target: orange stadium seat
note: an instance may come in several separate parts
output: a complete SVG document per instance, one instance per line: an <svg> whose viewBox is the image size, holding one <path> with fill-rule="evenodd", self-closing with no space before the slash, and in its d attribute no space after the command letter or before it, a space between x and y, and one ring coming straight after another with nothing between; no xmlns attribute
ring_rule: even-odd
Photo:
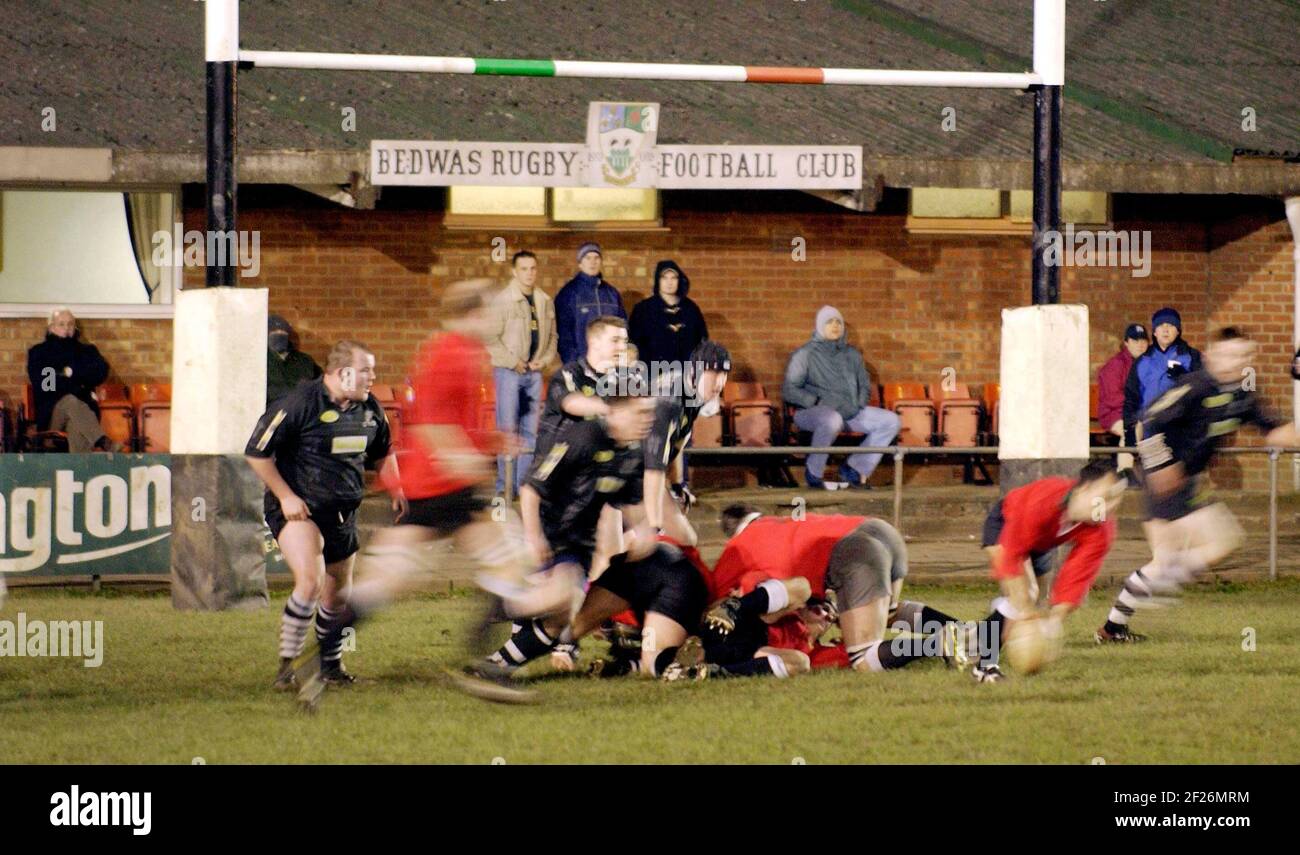
<svg viewBox="0 0 1300 855"><path fill-rule="evenodd" d="M106 435L112 442L121 444L128 451L135 450L137 442L135 410L132 404L128 387L122 384L106 384L99 387L95 393L100 411L100 423Z"/></svg>
<svg viewBox="0 0 1300 855"><path fill-rule="evenodd" d="M36 412L33 386L26 384L24 402L19 416L18 441L21 450L39 452L43 451L66 452L68 448L66 433L59 431L37 431L36 426Z"/></svg>
<svg viewBox="0 0 1300 855"><path fill-rule="evenodd" d="M766 447L772 445L772 417L776 407L768 398L762 384L757 382L727 383L723 391L723 405L730 423L732 444L745 447Z"/></svg>
<svg viewBox="0 0 1300 855"><path fill-rule="evenodd" d="M910 383L895 382L884 384L884 407L898 414L902 423L898 444L906 446L930 446L934 433L935 403L927 396L925 384L919 383Z"/></svg>
<svg viewBox="0 0 1300 855"><path fill-rule="evenodd" d="M973 447L977 445L981 419L981 402L970 394L968 384L956 383L951 391L946 391L941 383L931 386L931 396L936 408L937 422L937 434L944 447Z"/></svg>
<svg viewBox="0 0 1300 855"><path fill-rule="evenodd" d="M170 419L171 385L167 383L143 383L131 385L131 399L136 411L139 437L137 446L140 451L148 453L167 453L170 449Z"/></svg>

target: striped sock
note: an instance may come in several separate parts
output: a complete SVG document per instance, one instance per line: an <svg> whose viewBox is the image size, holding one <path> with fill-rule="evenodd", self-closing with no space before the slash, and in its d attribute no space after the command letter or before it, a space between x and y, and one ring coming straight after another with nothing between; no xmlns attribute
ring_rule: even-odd
<svg viewBox="0 0 1300 855"><path fill-rule="evenodd" d="M295 596L291 594L283 610L280 633L279 654L282 659L294 659L302 653L316 607L315 603L304 603Z"/></svg>
<svg viewBox="0 0 1300 855"><path fill-rule="evenodd" d="M1107 627L1125 627L1143 601L1149 599L1154 595L1149 577L1145 571L1153 571L1155 564L1151 563L1131 574L1125 582L1108 616Z"/></svg>
<svg viewBox="0 0 1300 855"><path fill-rule="evenodd" d="M336 609L331 609L323 605L319 606L316 633L320 648L321 659L323 663L339 663L341 659L345 630L355 622L355 615L346 604Z"/></svg>
<svg viewBox="0 0 1300 855"><path fill-rule="evenodd" d="M530 619L514 624L511 638L499 649L489 657L489 661L509 670L515 669L550 652L559 641L551 636L543 629L540 620Z"/></svg>

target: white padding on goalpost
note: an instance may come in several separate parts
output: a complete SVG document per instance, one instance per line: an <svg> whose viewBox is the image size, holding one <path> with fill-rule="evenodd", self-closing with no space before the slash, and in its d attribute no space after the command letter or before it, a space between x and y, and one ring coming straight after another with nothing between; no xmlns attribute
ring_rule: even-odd
<svg viewBox="0 0 1300 855"><path fill-rule="evenodd" d="M1044 305L1002 310L1001 391L999 435L999 460L1065 459L1087 459L1089 450L1089 314L1085 305Z"/></svg>
<svg viewBox="0 0 1300 855"><path fill-rule="evenodd" d="M266 289L215 287L178 292L175 303L171 425L171 452L178 454L241 454L253 429L265 408L268 293Z"/></svg>

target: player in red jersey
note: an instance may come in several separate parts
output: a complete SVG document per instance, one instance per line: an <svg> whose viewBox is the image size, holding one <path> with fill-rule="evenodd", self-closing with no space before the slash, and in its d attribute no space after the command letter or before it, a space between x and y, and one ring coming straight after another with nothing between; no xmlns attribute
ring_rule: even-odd
<svg viewBox="0 0 1300 855"><path fill-rule="evenodd" d="M706 616L706 645L718 648L720 658L726 656L726 637L742 624L752 626L754 617L773 616L801 604L791 597L790 581L802 577L807 583L807 596L825 599L827 589L835 591L846 652L855 670L879 671L897 668L927 656L950 658L964 664L964 645L957 644L958 620L923 604L900 599L908 564L906 545L897 530L883 520L869 517L809 514L802 519L767 517L751 506L734 505L722 511L722 527L729 540L710 577L710 594L719 601ZM889 624L935 638L939 643L910 643L913 639L900 637L887 646L882 640ZM722 639L711 643L709 634Z"/></svg>
<svg viewBox="0 0 1300 855"><path fill-rule="evenodd" d="M1051 568L1041 557L1067 542L1073 547L1056 576L1050 595L1050 609L1044 629L1048 637L1059 637L1065 618L1082 604L1114 540L1116 528L1115 516L1127 483L1116 474L1112 460L1100 458L1083 467L1077 478L1048 477L1009 491L993 509L985 526L985 546L998 546L990 551L992 574L999 582L1003 596L994 602L994 609L981 626L981 656L972 673L979 682L996 682L1004 677L998 667L998 650L1004 622L1041 617L1036 606L1036 586L1032 578ZM1025 571L1027 561L1033 568L1033 576Z"/></svg>
<svg viewBox="0 0 1300 855"><path fill-rule="evenodd" d="M534 568L518 520L509 515L495 521L489 511L493 472L500 441L495 431L481 427L481 390L488 378L489 357L483 342L488 322L487 302L493 284L485 278L449 284L441 300L442 329L420 346L414 370L414 404L405 416L402 442L394 464L380 474L401 505L395 525L376 534L363 556L360 577L351 589L343 618L336 622L338 634L428 578L428 541L451 536L458 550L478 563L477 583L494 597L470 647L486 644L486 628L499 617L543 614L568 605L572 594L553 585L530 586L524 579ZM525 702L531 696L513 687L481 683L474 693L495 700ZM321 689L310 670L299 673L300 703L314 708Z"/></svg>

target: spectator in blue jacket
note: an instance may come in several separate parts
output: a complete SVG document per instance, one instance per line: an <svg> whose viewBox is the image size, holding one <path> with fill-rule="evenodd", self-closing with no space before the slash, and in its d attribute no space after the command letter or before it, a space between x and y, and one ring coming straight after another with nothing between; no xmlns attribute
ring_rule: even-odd
<svg viewBox="0 0 1300 855"><path fill-rule="evenodd" d="M627 316L619 292L601 277L603 259L600 247L596 242L586 242L576 251L580 271L560 289L554 300L558 337L558 349L562 364L568 364L586 355L586 330L588 323L598 317L613 316L626 320Z"/></svg>
<svg viewBox="0 0 1300 855"><path fill-rule="evenodd" d="M812 432L812 446L830 446L844 428L866 434L861 445L879 447L889 445L899 433L900 419L894 412L869 405L872 383L860 351L846 343L845 324L841 312L827 304L818 311L813 338L793 354L788 362L782 388L783 401L798 408L793 417L797 428ZM880 462L881 453L851 455L839 470L841 481L868 490L867 480ZM842 482L825 482L823 478L827 454L808 455L805 480L813 488L838 489Z"/></svg>
<svg viewBox="0 0 1300 855"><path fill-rule="evenodd" d="M1133 363L1126 380L1123 410L1124 443L1129 446L1136 445L1137 439L1135 429L1141 415L1152 402L1174 385L1179 376L1201 369L1201 354L1182 339L1181 317L1175 309L1166 306L1153 314L1151 323L1153 335L1152 346Z"/></svg>

